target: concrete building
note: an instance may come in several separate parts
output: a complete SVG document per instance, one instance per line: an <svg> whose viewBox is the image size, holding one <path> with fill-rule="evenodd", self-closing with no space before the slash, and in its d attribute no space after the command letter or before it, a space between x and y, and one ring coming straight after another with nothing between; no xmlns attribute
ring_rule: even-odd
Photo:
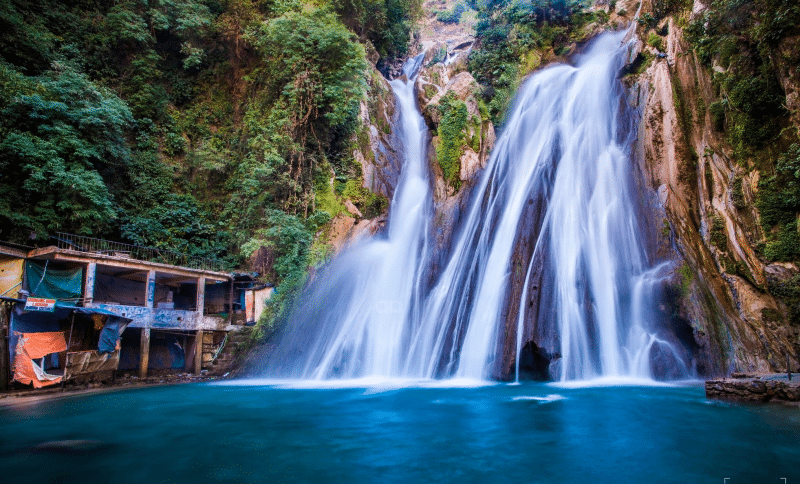
<svg viewBox="0 0 800 484"><path fill-rule="evenodd" d="M252 275L223 273L217 262L159 250L58 233L57 245L29 250L16 246L0 243L0 284L5 318L0 319L0 337L5 330L9 341L4 346L5 360L0 355L0 377L5 383L10 372L29 364L20 352L30 356L32 369L21 380L40 380L33 385L48 385L59 375L66 380L83 375L124 371L144 377L153 372L199 372L209 366L225 344L227 334L238 326L256 322L273 288L256 282ZM40 298L52 305L40 311L30 303ZM114 344L114 333L110 328L119 330ZM20 346L20 335L27 337ZM184 266L169 262L184 262Z"/></svg>

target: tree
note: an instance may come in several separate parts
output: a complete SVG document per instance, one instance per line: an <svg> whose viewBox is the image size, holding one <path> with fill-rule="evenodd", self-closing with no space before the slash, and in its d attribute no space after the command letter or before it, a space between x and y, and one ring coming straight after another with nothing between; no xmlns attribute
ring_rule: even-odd
<svg viewBox="0 0 800 484"><path fill-rule="evenodd" d="M132 116L125 103L109 90L96 86L83 74L68 66L55 64L52 69L39 76L17 84L17 91L2 108L0 124L0 169L4 174L0 187L0 217L3 235L8 238L19 238L26 229L41 233L63 230L88 235L99 235L110 227L117 216L114 201L101 175L103 170L126 166L130 153L124 135L126 127L132 122ZM13 226L17 233L6 233Z"/></svg>
<svg viewBox="0 0 800 484"><path fill-rule="evenodd" d="M306 217L313 208L313 181L315 170L335 148L335 141L348 138L355 126L359 105L365 88L364 73L366 67L364 47L355 42L355 37L329 12L318 10L310 12L289 12L267 22L248 33L247 40L254 44L264 64L254 74L254 95L245 118L251 154L245 162L246 170L237 170L237 189L232 200L246 204L250 194L267 193L283 208L295 212L301 211ZM239 204L233 212L238 213L244 208Z"/></svg>

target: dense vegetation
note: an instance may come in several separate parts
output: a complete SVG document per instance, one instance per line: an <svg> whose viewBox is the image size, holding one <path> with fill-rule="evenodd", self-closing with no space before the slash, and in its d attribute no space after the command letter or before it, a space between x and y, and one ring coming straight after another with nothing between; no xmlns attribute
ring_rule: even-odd
<svg viewBox="0 0 800 484"><path fill-rule="evenodd" d="M461 150L466 138L465 131L467 127L468 113L466 104L455 96L454 91L450 91L439 101L440 120L437 131L440 141L436 148L437 161L442 170L444 180L457 188L460 182L459 178Z"/></svg>
<svg viewBox="0 0 800 484"><path fill-rule="evenodd" d="M767 260L800 261L800 236L797 230L797 214L800 210L798 195L798 167L797 128L792 125L786 106L786 96L779 80L780 68L799 69L800 55L794 37L800 34L800 6L794 0L716 0L704 14L697 17L687 28L688 37L699 57L709 68L715 67L713 81L717 99L708 106L715 129L724 132L743 166L761 170L762 174L756 203L767 238L762 253ZM791 70L783 75L792 75Z"/></svg>
<svg viewBox="0 0 800 484"><path fill-rule="evenodd" d="M232 268L241 264L259 243L275 251L276 280L296 281L308 264L313 233L334 215L319 209L320 189L332 200L341 200L349 181L360 179L360 168L352 158L352 140L366 83L368 52L381 67L404 55L419 6L418 0L335 0L307 3L297 0L149 0L106 2L95 0L0 0L0 240L36 245L50 243L49 236L59 231L124 241L226 260ZM349 194L368 211L385 207L356 184ZM330 177L337 177L335 189L329 190Z"/></svg>
<svg viewBox="0 0 800 484"><path fill-rule="evenodd" d="M476 27L477 48L470 54L469 68L478 82L484 87L484 98L493 121L497 125L501 124L509 104L523 77L539 66L545 56L555 57L567 53L569 45L583 36L583 27L593 21L605 22L609 18L603 10L591 11L585 8L592 2L581 0L470 0L469 6L478 11L478 21Z"/></svg>

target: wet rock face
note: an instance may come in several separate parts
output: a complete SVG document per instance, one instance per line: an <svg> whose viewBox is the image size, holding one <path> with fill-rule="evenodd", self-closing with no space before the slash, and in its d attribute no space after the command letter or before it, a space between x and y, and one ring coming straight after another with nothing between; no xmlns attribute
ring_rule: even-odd
<svg viewBox="0 0 800 484"><path fill-rule="evenodd" d="M373 192L391 199L397 184L402 166L402 153L398 151L393 128L397 116L396 101L388 83L376 69L372 68L368 74L368 92L361 103L359 116L361 127L356 135L357 148L353 151L353 156L362 167L363 179L363 186Z"/></svg>
<svg viewBox="0 0 800 484"><path fill-rule="evenodd" d="M770 281L787 280L799 271L793 264L768 264L759 256L756 246L763 238L754 203L760 174L757 169L735 159L723 133L716 131L707 111L698 107L710 105L714 98L710 73L700 64L675 21L667 18L666 58L657 58L652 48L639 44L631 59L641 50L651 49L652 63L642 75L622 78L629 86L629 103L641 113L635 159L649 185L646 189L658 191L658 199L654 213L663 227L659 241L651 244L653 260L674 260L673 286L679 295L675 316L690 323L697 348L694 358L700 376L724 375L734 371L768 372L780 368L788 351L795 364L800 357L800 342L797 329L788 324L786 306L768 292ZM787 72L783 82L789 95L797 75Z"/></svg>

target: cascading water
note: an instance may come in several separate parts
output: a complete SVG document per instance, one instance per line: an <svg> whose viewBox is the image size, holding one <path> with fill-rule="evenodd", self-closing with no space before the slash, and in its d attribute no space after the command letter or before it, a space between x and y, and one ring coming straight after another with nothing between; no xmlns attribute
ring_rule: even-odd
<svg viewBox="0 0 800 484"><path fill-rule="evenodd" d="M432 219L432 204L425 162L426 129L415 103L413 84L421 56L406 65L407 81L396 80L391 83L399 105L405 164L391 206L387 234L368 241L337 258L304 295L288 326L290 332L279 347L270 371L287 376L318 379L375 376L417 378L450 377L485 379L497 375L498 349L515 341L517 378L525 328L532 320L538 334L546 333L553 354L561 354L550 367L551 377L569 380L609 376L651 377L651 349L657 345L681 365L680 355L650 327L652 303L662 267L651 268L641 244L630 164L631 129L617 121L623 109L622 89L616 76L629 49L624 41L626 31L601 34L573 66L559 65L540 71L524 84L480 181L474 189L471 206L463 218L444 265L431 286L427 285L431 262L429 235ZM509 288L512 277L525 277L518 314L509 316ZM544 289L535 309L529 306L530 291L536 291L533 274ZM522 243L532 247L525 261L511 262ZM516 336L503 334L504 319L516 321ZM529 231L520 232L525 218L534 220Z"/></svg>
<svg viewBox="0 0 800 484"><path fill-rule="evenodd" d="M556 66L531 79L518 106L519 111L534 110L526 114L520 113L514 118L539 119L532 131L526 128L534 146L526 147L523 159L544 169L552 165L547 207L536 247L547 264L543 284L552 284L552 310L560 338L560 380L584 379L605 376L650 377L649 348L657 339L646 328L653 292L645 288L653 275L642 247L632 186L628 133L618 123L622 92L615 78L621 66L621 54L626 51L622 42L626 32L601 36L574 66ZM522 303L518 321L524 320L526 306ZM506 158L520 158L511 153ZM538 255L535 251L531 265Z"/></svg>
<svg viewBox="0 0 800 484"><path fill-rule="evenodd" d="M294 313L291 324L298 328L282 349L304 352L299 359L289 356L290 363L284 367L285 373L292 376L311 379L352 378L371 375L390 376L426 376L408 353L408 342L419 325L423 297L422 280L427 263L429 247L429 228L432 216L432 205L426 163L427 128L415 102L414 80L422 60L421 54L404 65L406 80L398 79L391 82L399 110L400 138L405 161L392 203L386 236L369 240L339 257L319 277L319 282L307 292L303 309Z"/></svg>

